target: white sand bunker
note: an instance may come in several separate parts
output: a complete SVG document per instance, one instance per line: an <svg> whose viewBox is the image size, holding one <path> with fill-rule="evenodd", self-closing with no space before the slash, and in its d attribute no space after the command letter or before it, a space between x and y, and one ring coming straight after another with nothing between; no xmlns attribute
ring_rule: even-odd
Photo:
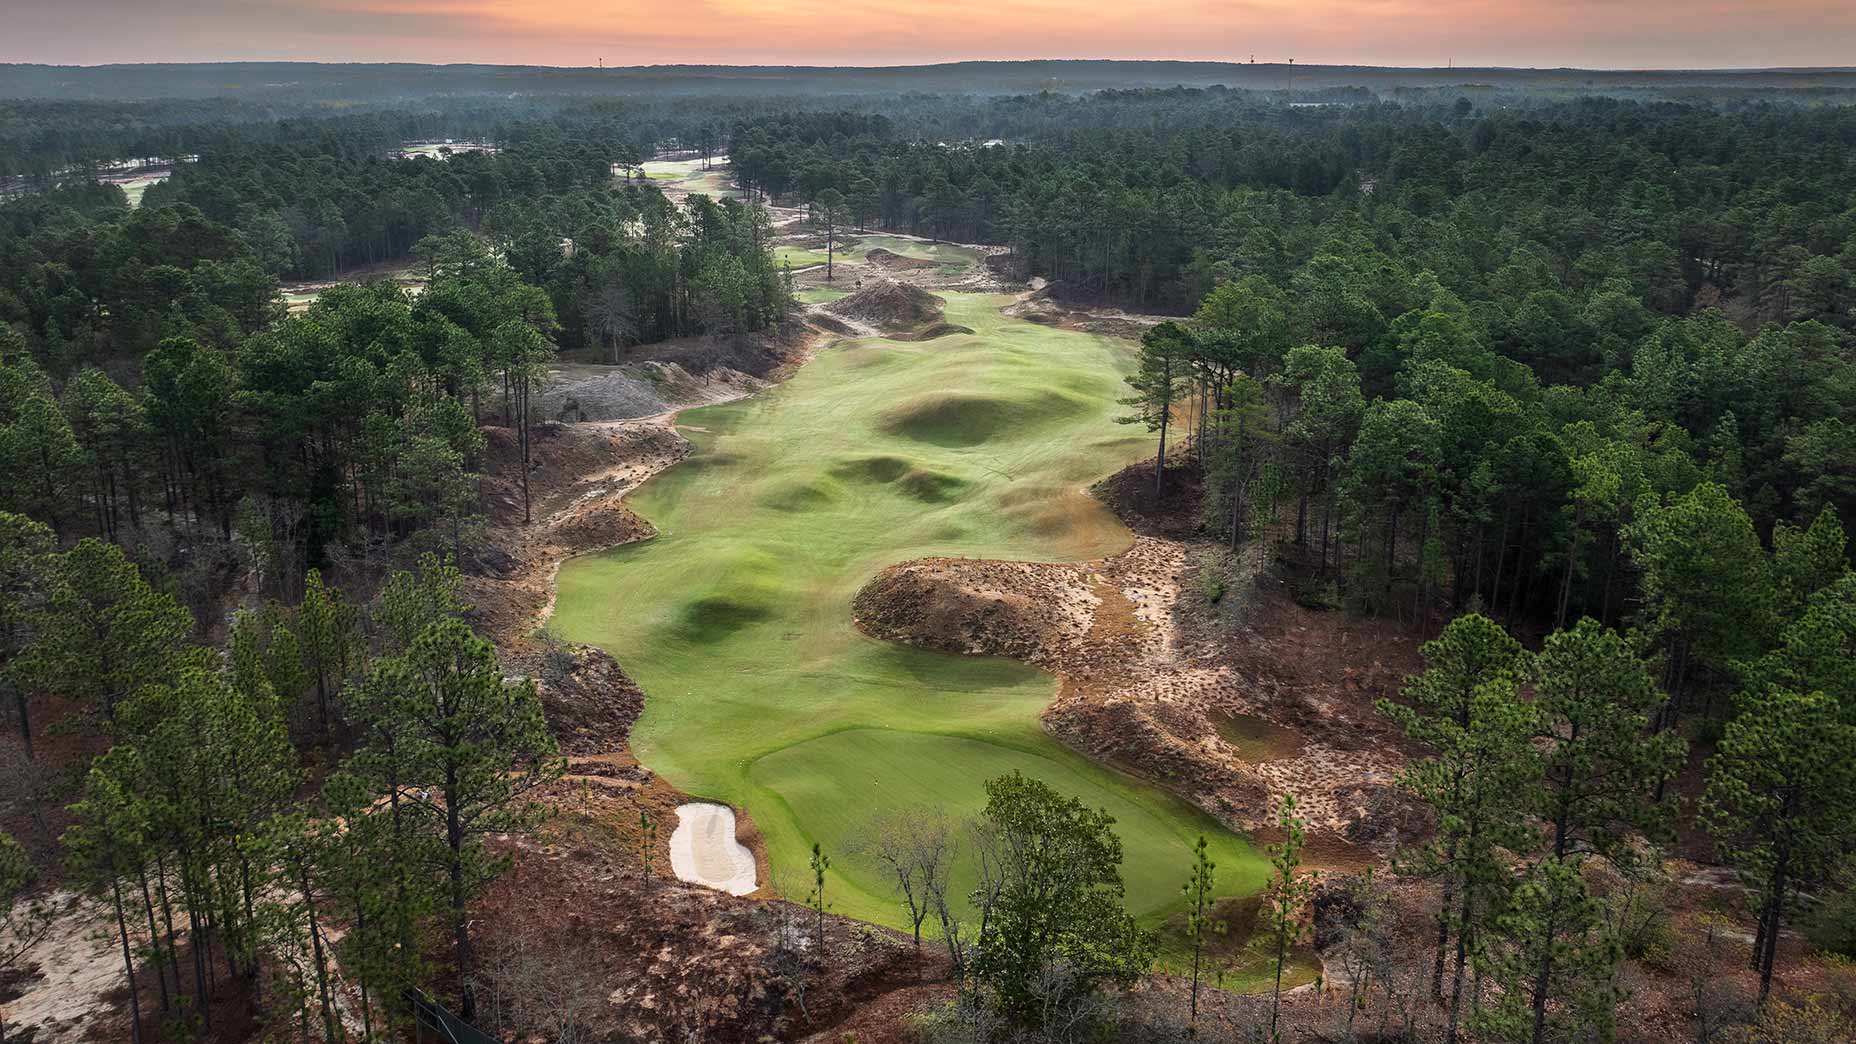
<svg viewBox="0 0 1856 1044"><path fill-rule="evenodd" d="M756 865L752 852L737 840L735 814L730 807L714 803L696 802L683 804L676 809L680 821L670 838L672 870L679 879L739 895L754 891L757 886Z"/></svg>

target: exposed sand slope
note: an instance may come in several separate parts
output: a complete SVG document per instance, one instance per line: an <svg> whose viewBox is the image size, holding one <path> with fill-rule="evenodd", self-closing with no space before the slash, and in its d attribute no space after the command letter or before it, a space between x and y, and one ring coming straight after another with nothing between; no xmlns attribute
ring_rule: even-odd
<svg viewBox="0 0 1856 1044"><path fill-rule="evenodd" d="M1001 655L1032 662L1060 676L1063 686L1044 714L1045 728L1067 744L1098 759L1164 783L1238 830L1266 833L1273 824L1275 799L1292 792L1312 827L1363 843L1389 843L1404 825L1400 810L1388 807L1390 784L1403 760L1393 745L1361 741L1379 723L1356 720L1351 708L1329 705L1310 691L1286 691L1274 678L1255 676L1233 661L1224 647L1228 638L1185 625L1203 613L1183 604L1195 568L1190 544L1145 534L1127 552L1094 562L1069 564L930 558L890 567L865 586L854 603L859 627L875 637L970 655ZM1292 729L1301 741L1268 750L1233 733L1232 723L1246 721Z"/></svg>

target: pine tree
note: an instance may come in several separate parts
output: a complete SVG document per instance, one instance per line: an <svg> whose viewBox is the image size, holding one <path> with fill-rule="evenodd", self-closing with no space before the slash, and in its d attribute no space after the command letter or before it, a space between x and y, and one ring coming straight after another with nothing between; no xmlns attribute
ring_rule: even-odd
<svg viewBox="0 0 1856 1044"><path fill-rule="evenodd" d="M1509 893L1485 934L1492 941L1482 949L1478 964L1500 988L1492 1001L1481 1004L1471 1020L1472 1029L1487 1039L1544 1044L1549 1041L1611 1040L1616 1008L1625 998L1616 973L1623 954L1618 940L1606 924L1600 902L1592 894L1575 860L1547 857L1531 864Z"/></svg>
<svg viewBox="0 0 1856 1044"><path fill-rule="evenodd" d="M304 598L297 612L296 628L302 663L313 680L317 697L318 718L324 741L331 739L331 705L339 696L358 653L357 611L324 584L319 570L311 569L306 576Z"/></svg>
<svg viewBox="0 0 1856 1044"><path fill-rule="evenodd" d="M29 703L30 694L45 683L33 668L49 665L28 654L44 618L53 572L57 564L54 535L49 528L22 515L0 511L0 689L10 690L17 715L22 744L28 759L34 755Z"/></svg>
<svg viewBox="0 0 1856 1044"><path fill-rule="evenodd" d="M141 1005L123 890L124 878L139 871L144 862L149 827L140 802L131 796L144 774L133 749L119 745L95 760L86 776L83 797L69 808L76 822L60 838L69 866L82 881L108 887L119 939L130 1006L132 1041L141 1042Z"/></svg>
<svg viewBox="0 0 1856 1044"><path fill-rule="evenodd" d="M170 596L149 586L118 546L87 537L58 560L52 579L52 594L32 654L40 677L56 679L60 689L95 706L111 722L120 704L145 685L170 675L181 660L197 661L201 652L184 645L194 626L193 616Z"/></svg>
<svg viewBox="0 0 1856 1044"><path fill-rule="evenodd" d="M1138 369L1126 380L1136 394L1118 402L1135 410L1131 415L1117 418L1120 423L1142 423L1151 432L1158 432L1159 442L1155 460L1155 498L1163 493L1167 435L1173 411L1186 392L1195 340L1191 330L1175 322L1163 322L1143 335Z"/></svg>
<svg viewBox="0 0 1856 1044"><path fill-rule="evenodd" d="M1775 524L1772 535L1772 561L1779 619L1788 621L1796 617L1816 594L1850 570L1846 536L1835 508L1826 505L1807 528L1802 530L1781 520Z"/></svg>
<svg viewBox="0 0 1856 1044"><path fill-rule="evenodd" d="M1281 1040L1278 1028L1283 975L1291 943L1296 935L1301 909L1313 891L1313 880L1306 876L1298 876L1305 844L1305 822L1295 811L1296 802L1293 795L1283 795L1278 810L1278 825L1285 835L1283 841L1270 847L1272 874L1265 891L1268 929L1274 943L1274 973L1268 1040Z"/></svg>
<svg viewBox="0 0 1856 1044"><path fill-rule="evenodd" d="M1193 850L1194 859L1189 878L1182 888L1187 904L1187 936L1191 943L1193 953L1190 1000L1190 1035L1197 1036L1197 1017L1202 955L1207 934L1222 933L1225 924L1210 915L1214 901L1215 865L1209 858L1207 839L1201 834Z"/></svg>
<svg viewBox="0 0 1856 1044"><path fill-rule="evenodd" d="M86 456L51 391L49 380L29 358L11 362L0 361L0 472L9 479L0 489L0 509L36 516L59 532L75 506L73 475L86 473Z"/></svg>
<svg viewBox="0 0 1856 1044"><path fill-rule="evenodd" d="M828 905L825 895L826 873L832 864L829 856L824 854L819 843L814 842L808 862L809 868L813 876L813 887L808 896L808 901L815 913L815 945L821 956L825 951L825 936L824 915Z"/></svg>
<svg viewBox="0 0 1856 1044"><path fill-rule="evenodd" d="M1751 962L1760 975L1759 1002L1763 1005L1770 992L1779 933L1801 888L1823 881L1856 842L1856 726L1846 722L1836 700L1821 691L1804 694L1782 689L1745 692L1736 698L1737 717L1729 724L1708 767L1708 781L1700 811L1719 852L1757 896L1756 939Z"/></svg>
<svg viewBox="0 0 1856 1044"><path fill-rule="evenodd" d="M1664 647L1666 658L1665 686L1671 694L1670 711L1658 725L1668 726L1685 695L1688 679L1696 665L1724 674L1735 660L1755 654L1772 631L1774 595L1770 564L1746 513L1721 486L1705 482L1664 506L1645 496L1635 508L1636 520L1629 532L1633 557L1642 573L1642 608L1639 624Z"/></svg>
<svg viewBox="0 0 1856 1044"><path fill-rule="evenodd" d="M1532 663L1534 701L1545 772L1533 813L1548 825L1547 849L1529 864L1489 934L1482 965L1501 988L1499 1004L1483 1010L1479 1024L1508 1038L1539 1043L1576 1036L1573 1030L1608 1032L1615 966L1621 954L1580 871L1589 856L1607 858L1628 871L1641 856L1631 843L1637 836L1665 833L1671 811L1665 802L1646 796L1682 763L1686 744L1671 732L1651 734L1648 721L1662 700L1646 665L1623 637L1585 618L1572 629L1551 634Z"/></svg>
<svg viewBox="0 0 1856 1044"><path fill-rule="evenodd" d="M1551 634L1531 663L1540 738L1546 743L1545 781L1537 814L1552 828L1551 854L1556 860L1591 853L1608 857L1635 834L1658 835L1668 829L1669 805L1644 797L1653 786L1681 766L1687 743L1673 734L1649 735L1648 723L1665 698L1655 685L1646 664L1624 637L1587 617L1570 630Z"/></svg>
<svg viewBox="0 0 1856 1044"><path fill-rule="evenodd" d="M1838 703L1843 720L1856 724L1856 640L1856 572L1847 572L1814 594L1797 618L1782 631L1779 644L1755 661L1740 666L1744 687L1755 691L1787 690L1795 692L1822 691Z"/></svg>
<svg viewBox="0 0 1856 1044"><path fill-rule="evenodd" d="M1425 672L1409 680L1401 693L1411 706L1382 699L1377 706L1410 737L1436 752L1409 764L1399 779L1402 788L1435 811L1440 826L1429 842L1401 851L1399 861L1407 872L1443 877L1432 991L1441 997L1446 949L1453 934L1456 940L1453 983L1448 1001L1450 1041L1454 1042L1459 1028L1463 981L1482 918L1495 909L1511 881L1506 853L1529 850L1533 835L1523 816L1528 795L1540 773L1540 757L1529 742L1537 731L1535 710L1518 697L1518 684L1528 661L1522 648L1502 628L1477 613L1458 617L1421 650L1428 664Z"/></svg>
<svg viewBox="0 0 1856 1044"><path fill-rule="evenodd" d="M538 811L524 799L531 789L558 776L563 769L555 742L546 726L534 681L507 682L490 643L474 636L460 620L442 620L427 627L404 656L380 661L370 680L370 700L383 716L375 735L386 731L402 749L393 752L408 779L430 789L429 799L412 802L406 808L419 828L443 840L441 858L446 884L446 914L453 940L457 975L464 986L461 1011L468 1019L475 1006L468 984L475 965L467 911L469 901L507 865L485 846L486 835L525 828Z"/></svg>

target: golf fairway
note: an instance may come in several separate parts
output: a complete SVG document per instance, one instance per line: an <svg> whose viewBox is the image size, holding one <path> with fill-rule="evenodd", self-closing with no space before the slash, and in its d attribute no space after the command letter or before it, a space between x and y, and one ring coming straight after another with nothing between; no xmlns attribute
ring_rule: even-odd
<svg viewBox="0 0 1856 1044"><path fill-rule="evenodd" d="M898 927L907 920L878 866L850 850L854 834L880 809L933 809L955 820L980 811L984 780L1017 769L1114 815L1124 846L1128 909L1152 924L1180 907L1194 839L1209 836L1222 894L1254 892L1268 868L1253 848L1177 798L1071 753L1039 730L1038 715L1056 690L1053 677L1020 662L931 652L868 639L852 627L851 598L886 565L933 554L1060 562L1090 559L1123 550L1131 537L1109 512L1082 492L1088 484L1151 451L1146 432L1112 422L1135 351L1132 343L1002 317L1002 296L947 294L947 319L977 331L914 344L868 338L827 349L784 384L742 401L684 413L678 427L696 445L694 454L641 488L629 503L660 530L655 539L564 564L551 628L563 638L600 645L614 654L647 693L646 709L631 736L636 756L685 792L747 810L765 838L777 889L797 899L811 886L807 857L814 841L833 859L825 893L832 911Z"/></svg>

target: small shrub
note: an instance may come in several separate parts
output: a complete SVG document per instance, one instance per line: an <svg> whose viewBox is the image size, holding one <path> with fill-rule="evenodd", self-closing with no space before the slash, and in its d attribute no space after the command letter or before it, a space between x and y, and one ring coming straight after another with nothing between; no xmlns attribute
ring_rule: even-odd
<svg viewBox="0 0 1856 1044"><path fill-rule="evenodd" d="M1207 551L1199 558L1197 581L1198 590L1208 603L1215 605L1220 602L1227 590L1226 567L1223 553L1219 551Z"/></svg>
<svg viewBox="0 0 1856 1044"><path fill-rule="evenodd" d="M578 662L576 655L567 643L550 633L544 631L540 637L543 647L540 670L542 681L551 688L556 688L564 684L571 676Z"/></svg>
<svg viewBox="0 0 1856 1044"><path fill-rule="evenodd" d="M1856 889L1833 895L1821 904L1804 926L1806 940L1817 950L1843 957L1856 958Z"/></svg>
<svg viewBox="0 0 1856 1044"><path fill-rule="evenodd" d="M1711 747L1718 744L1724 735L1727 722L1724 717L1709 717L1702 720L1697 731L1697 740L1700 745Z"/></svg>

